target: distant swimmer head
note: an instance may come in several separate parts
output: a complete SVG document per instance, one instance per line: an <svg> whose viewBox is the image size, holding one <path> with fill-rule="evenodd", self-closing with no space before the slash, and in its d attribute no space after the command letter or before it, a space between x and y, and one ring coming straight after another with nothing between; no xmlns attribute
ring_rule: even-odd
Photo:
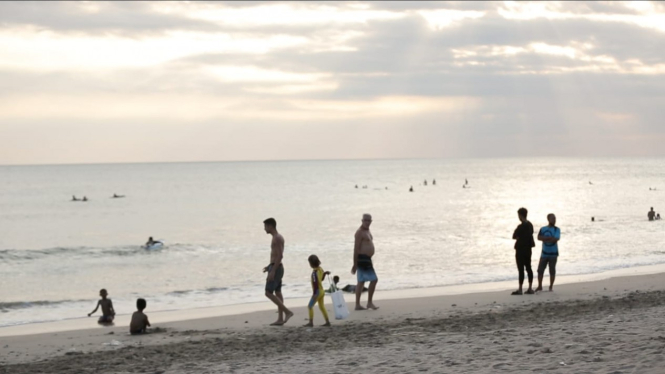
<svg viewBox="0 0 665 374"><path fill-rule="evenodd" d="M591 221L594 222L595 221L595 217L591 217Z"/></svg>
<svg viewBox="0 0 665 374"><path fill-rule="evenodd" d="M308 261L311 267L313 268L317 268L321 265L321 261L319 260L318 256L314 255L310 255L308 259Z"/></svg>
<svg viewBox="0 0 665 374"><path fill-rule="evenodd" d="M276 230L276 220L273 218L269 218L263 221L264 224L264 228L267 233L271 233Z"/></svg>
<svg viewBox="0 0 665 374"><path fill-rule="evenodd" d="M548 222L551 226L555 226L556 222L556 216L552 213L551 213L547 215L547 218Z"/></svg>
<svg viewBox="0 0 665 374"><path fill-rule="evenodd" d="M526 220L528 215L528 211L526 208L522 207L518 209L517 213L520 220Z"/></svg>
<svg viewBox="0 0 665 374"><path fill-rule="evenodd" d="M137 308L139 311L143 311L147 306L147 303L145 299L141 298L138 298L136 304Z"/></svg>

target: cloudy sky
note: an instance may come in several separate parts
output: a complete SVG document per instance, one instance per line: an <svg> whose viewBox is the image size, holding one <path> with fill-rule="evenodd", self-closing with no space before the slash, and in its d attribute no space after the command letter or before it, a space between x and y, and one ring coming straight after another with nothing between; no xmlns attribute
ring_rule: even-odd
<svg viewBox="0 0 665 374"><path fill-rule="evenodd" d="M665 156L665 4L656 2L604 2L277 2L62 2L0 2L0 164L23 164L238 160L551 156Z"/></svg>

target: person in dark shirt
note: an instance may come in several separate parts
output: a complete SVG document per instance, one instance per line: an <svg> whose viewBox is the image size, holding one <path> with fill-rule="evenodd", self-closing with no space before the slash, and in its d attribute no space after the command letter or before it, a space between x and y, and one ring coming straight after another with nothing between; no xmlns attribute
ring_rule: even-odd
<svg viewBox="0 0 665 374"><path fill-rule="evenodd" d="M652 206L651 209L648 213L648 220L650 221L654 221L655 217L655 213L656 214Z"/></svg>
<svg viewBox="0 0 665 374"><path fill-rule="evenodd" d="M514 246L516 262L519 276L519 289L511 293L514 295L523 295L523 289L524 275L525 269L528 276L529 287L525 294L535 294L532 288L533 278L533 274L531 264L532 248L536 246L533 237L534 230L532 225L527 219L528 212L526 208L520 208L518 211L518 217L521 223L514 231L513 237L516 241Z"/></svg>

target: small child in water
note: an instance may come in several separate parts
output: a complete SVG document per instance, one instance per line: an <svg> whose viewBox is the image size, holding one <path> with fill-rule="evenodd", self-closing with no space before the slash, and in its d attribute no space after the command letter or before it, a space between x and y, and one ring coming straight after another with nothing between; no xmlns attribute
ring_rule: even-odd
<svg viewBox="0 0 665 374"><path fill-rule="evenodd" d="M146 300L142 298L138 298L136 303L138 311L134 312L131 319L130 326L130 332L132 335L145 333L147 328L151 326L148 319L147 315L142 312L146 308L147 304Z"/></svg>
<svg viewBox="0 0 665 374"><path fill-rule="evenodd" d="M112 323L115 315L115 313L111 299L107 298L108 294L106 289L101 289L99 293L101 300L99 300L95 308L92 312L88 314L88 318L97 311L101 305L102 313L103 315L99 318L98 323L101 324L108 324Z"/></svg>
<svg viewBox="0 0 665 374"><path fill-rule="evenodd" d="M319 307L326 322L323 326L331 326L324 304L324 298L325 294L322 282L325 278L325 276L330 274L330 272L324 272L320 266L321 262L316 255L312 255L307 259L312 269L314 269L311 275L311 279L313 294L308 305L309 317L309 323L304 326L307 327L313 327L313 316L314 312L313 307L318 302Z"/></svg>
<svg viewBox="0 0 665 374"><path fill-rule="evenodd" d="M335 276L334 275L333 280L334 285L332 285L324 292L329 293L333 293L338 290L339 290L350 293L355 293L356 287L356 285L347 284L347 285L340 289L338 285L338 284L340 280L339 276ZM363 291L361 292L367 292L368 288L367 287L363 287Z"/></svg>

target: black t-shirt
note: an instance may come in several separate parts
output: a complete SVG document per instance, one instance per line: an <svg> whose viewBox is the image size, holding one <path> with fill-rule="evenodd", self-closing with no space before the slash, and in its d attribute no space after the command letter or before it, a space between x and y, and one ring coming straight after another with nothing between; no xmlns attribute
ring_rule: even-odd
<svg viewBox="0 0 665 374"><path fill-rule="evenodd" d="M520 224L516 229L513 235L513 238L516 239L514 249L520 251L531 251L532 248L535 247L535 242L533 238L534 229L531 223L527 220Z"/></svg>

